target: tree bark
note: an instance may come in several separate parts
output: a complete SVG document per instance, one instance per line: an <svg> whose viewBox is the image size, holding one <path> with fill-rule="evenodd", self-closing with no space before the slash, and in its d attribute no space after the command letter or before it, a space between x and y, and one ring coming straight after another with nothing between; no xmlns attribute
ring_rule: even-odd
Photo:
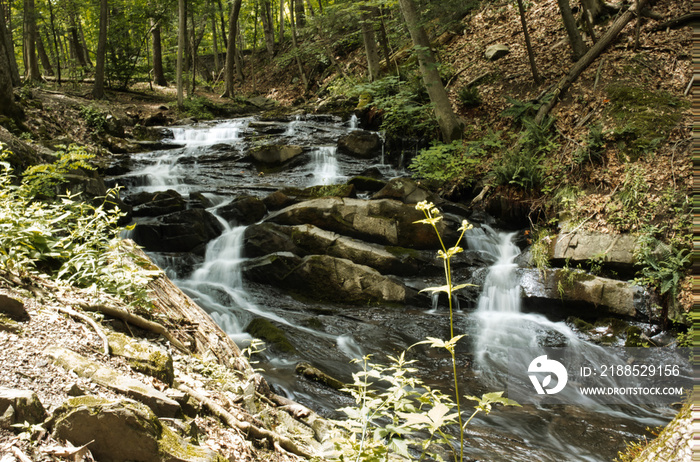
<svg viewBox="0 0 700 462"><path fill-rule="evenodd" d="M185 0L178 0L178 43L177 54L176 75L177 97L177 105L179 110L184 109L184 89L183 76L184 54L184 50L186 46L185 36L186 22L186 17Z"/></svg>
<svg viewBox="0 0 700 462"><path fill-rule="evenodd" d="M413 0L400 0L400 7L413 42L415 47L421 73L433 107L437 121L442 133L444 143L450 143L461 138L463 127L459 120L452 110L452 106L437 70L437 64L431 49L428 37L420 22Z"/></svg>
<svg viewBox="0 0 700 462"><path fill-rule="evenodd" d="M577 61L586 53L587 49L578 30L575 19L570 7L569 0L557 0L561 12L562 18L572 49L574 60Z"/></svg>
<svg viewBox="0 0 700 462"><path fill-rule="evenodd" d="M368 66L368 76L370 81L374 81L378 79L380 71L378 50L376 37L374 29L374 15L372 11L366 8L361 8L361 28Z"/></svg>
<svg viewBox="0 0 700 462"><path fill-rule="evenodd" d="M6 116L14 118L22 116L22 111L16 104L14 100L13 89L13 84L8 50L7 35L3 33L0 36L0 114ZM2 29L6 28L4 15L0 13L0 25Z"/></svg>
<svg viewBox="0 0 700 462"><path fill-rule="evenodd" d="M541 123L568 88L588 66L590 66L606 47L611 44L624 27L634 18L635 14L631 7L621 15L617 19L606 32L590 50L572 67L568 74L559 81L551 95L550 101L546 104L540 107L535 119L535 123Z"/></svg>
<svg viewBox="0 0 700 462"><path fill-rule="evenodd" d="M162 59L162 55L161 32L160 23L155 23L151 20L152 49L154 82L158 85L163 86L167 86L167 81L164 75Z"/></svg>
<svg viewBox="0 0 700 462"><path fill-rule="evenodd" d="M294 24L296 27L296 29L302 28L306 25L305 18L305 13L304 4L303 0L292 0L294 8Z"/></svg>
<svg viewBox="0 0 700 462"><path fill-rule="evenodd" d="M533 75L533 79L536 84L540 83L540 78L536 66L534 52L532 48L531 42L527 25L524 7L522 1L523 0L517 0L518 7L519 11L527 49L531 70Z"/></svg>
<svg viewBox="0 0 700 462"><path fill-rule="evenodd" d="M379 39L384 57L387 69L389 69L391 65L391 50L390 48L384 20L384 11L376 7L374 7L376 11L375 15L379 18ZM396 67L397 75L399 74L398 66L394 66Z"/></svg>
<svg viewBox="0 0 700 462"><path fill-rule="evenodd" d="M99 29L98 44L95 59L95 80L92 94L95 99L100 99L104 98L105 57L106 53L108 18L108 0L100 0L100 12Z"/></svg>
<svg viewBox="0 0 700 462"><path fill-rule="evenodd" d="M34 0L24 0L24 26L25 68L25 77L31 81L40 81L41 77L36 49L37 30L36 26L35 5Z"/></svg>
<svg viewBox="0 0 700 462"><path fill-rule="evenodd" d="M12 84L12 86L17 86L21 85L21 80L18 69L17 63L15 59L12 37L10 31L5 22L5 16L6 12L1 8L0 9L0 33L2 35L1 39L5 45L6 60ZM9 10L10 6L8 3L7 7Z"/></svg>
<svg viewBox="0 0 700 462"><path fill-rule="evenodd" d="M224 69L225 91L222 97L227 97L232 98L234 95L234 71L235 63L237 26L242 0L233 0L231 7L229 18L229 31L227 45L226 59Z"/></svg>
<svg viewBox="0 0 700 462"><path fill-rule="evenodd" d="M263 0L262 4L262 8L261 15L264 35L267 51L271 59L275 53L275 48L274 31L270 0Z"/></svg>
<svg viewBox="0 0 700 462"><path fill-rule="evenodd" d="M213 6L209 5L209 9L211 16L212 37L214 60L214 78L215 80L220 68L220 63L218 47L218 41L216 21L216 15Z"/></svg>
<svg viewBox="0 0 700 462"><path fill-rule="evenodd" d="M79 32L78 30L75 10L68 13L70 23L69 28L71 48L72 48L74 55L77 60L82 68L87 68L87 63L79 36ZM68 8L74 9L75 5L71 3Z"/></svg>
<svg viewBox="0 0 700 462"><path fill-rule="evenodd" d="M36 43L37 51L42 67L45 73L50 76L53 76L54 74L53 68L51 64L51 61L46 51L41 33L38 31Z"/></svg>
<svg viewBox="0 0 700 462"><path fill-rule="evenodd" d="M296 5L302 0L291 0L294 6L291 10L292 17L290 22L291 26L293 47L295 51L295 59L300 76L304 85L305 91L307 91L309 87L309 82L307 77L304 71L299 54L299 50L297 38L297 29L298 21L295 16L297 11L298 11ZM302 4L302 11L303 9L303 2Z"/></svg>
<svg viewBox="0 0 700 462"><path fill-rule="evenodd" d="M56 32L54 10L53 12L52 2L47 2L49 9L50 17L50 24L53 40L56 57L56 62L57 78L59 86L61 85L61 60L60 55L59 42L58 37Z"/></svg>
<svg viewBox="0 0 700 462"><path fill-rule="evenodd" d="M280 0L279 5L279 31L278 36L279 40L279 44L282 44L284 40L284 36L285 26L284 28L285 19L284 10L285 0Z"/></svg>

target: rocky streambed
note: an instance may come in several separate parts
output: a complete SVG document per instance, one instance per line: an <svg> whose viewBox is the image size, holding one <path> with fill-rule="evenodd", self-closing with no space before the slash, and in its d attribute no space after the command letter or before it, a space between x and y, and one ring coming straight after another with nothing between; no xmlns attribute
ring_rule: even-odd
<svg viewBox="0 0 700 462"><path fill-rule="evenodd" d="M354 367L349 362L366 354L395 354L428 337L449 338L449 324L445 301L419 292L422 288L444 284L443 268L434 255L439 243L431 228L414 222L424 217L414 204L424 200L435 202L445 214L439 228L448 246L456 240L458 224L466 218L476 225L453 265L455 281L475 284L458 294L457 329L470 339L459 346L461 388L465 394L475 395L505 387L476 364L482 350L496 351L499 345L486 342L484 314L510 324L498 326L497 332L507 332L509 337L487 336L503 343L517 337L549 346L586 345L637 345L646 340L661 345L671 342L661 331L654 295L620 280L603 278L565 267L542 274L529 265L525 233L515 230L507 236L494 228L510 226L508 222L460 204L444 202L412 181L383 150L381 134L356 129L355 122L323 116L300 116L286 120L244 119L166 130L165 149L126 157L112 169L112 181L126 186L124 198L137 225L130 234L234 340L243 344L252 337L262 338L267 344L261 365L274 390L327 416L339 417L335 409L350 403L350 398L328 386L331 378L349 383ZM673 408L590 409L569 404L563 407L507 409L473 422L467 455L480 460L609 460L624 448L624 441L645 435L647 426L662 425L674 416ZM485 286L492 284L489 274L504 247L513 249L505 265L513 268L506 301L483 308ZM431 385L449 388L448 358L431 350L414 349L421 377ZM618 241L588 245L598 253L603 245L607 256L602 264L622 274L634 273L631 243ZM554 262L588 258L580 243L591 237L575 232L552 242L551 255ZM501 318L502 306L519 304L515 317Z"/></svg>

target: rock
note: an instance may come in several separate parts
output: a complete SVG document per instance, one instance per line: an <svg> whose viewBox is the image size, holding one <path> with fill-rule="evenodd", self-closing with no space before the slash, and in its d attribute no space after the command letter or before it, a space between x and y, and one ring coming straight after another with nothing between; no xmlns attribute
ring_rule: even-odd
<svg viewBox="0 0 700 462"><path fill-rule="evenodd" d="M1 313L0 314L0 331L10 332L17 334L21 332L21 324L14 320Z"/></svg>
<svg viewBox="0 0 700 462"><path fill-rule="evenodd" d="M270 110L275 108L277 104L274 100L265 97L260 95L247 99L248 103L258 108L266 110Z"/></svg>
<svg viewBox="0 0 700 462"><path fill-rule="evenodd" d="M414 222L425 218L422 212L415 209L415 207L395 200L385 199L366 201L358 199L332 197L315 199L292 205L269 215L265 221L286 225L312 224L317 227L348 236L379 244L420 249L439 249L439 241L431 226ZM448 226L445 219L437 224L443 238L450 242L456 241L456 226Z"/></svg>
<svg viewBox="0 0 700 462"><path fill-rule="evenodd" d="M439 202L439 197L419 185L414 181L408 178L394 178L387 183L382 189L372 196L372 199L395 199L408 204L414 204L426 200L435 203Z"/></svg>
<svg viewBox="0 0 700 462"><path fill-rule="evenodd" d="M4 294L0 294L0 314L3 314L13 320L21 322L28 321L30 317L23 303L16 299L10 297Z"/></svg>
<svg viewBox="0 0 700 462"><path fill-rule="evenodd" d="M348 180L348 184L354 185L357 190L362 191L376 192L381 190L387 183L383 180L365 176L357 176Z"/></svg>
<svg viewBox="0 0 700 462"><path fill-rule="evenodd" d="M520 281L524 304L528 309L549 312L563 318L569 315L588 320L608 316L638 319L646 321L656 320L658 314L653 311L652 307L658 301L642 287L632 285L627 282L594 276L579 270L547 270L544 280L536 270L523 270ZM542 305L537 302L546 301Z"/></svg>
<svg viewBox="0 0 700 462"><path fill-rule="evenodd" d="M295 372L309 380L320 383L336 390L340 390L346 388L346 384L323 372L319 369L305 362L300 362L295 367Z"/></svg>
<svg viewBox="0 0 700 462"><path fill-rule="evenodd" d="M260 257L247 260L243 263L242 271L246 278L250 280L267 284L275 284L282 283L290 272L296 268L301 263L302 259L298 256L290 252L275 252Z"/></svg>
<svg viewBox="0 0 700 462"><path fill-rule="evenodd" d="M255 160L262 163L276 165L281 164L299 155L303 152L303 148L301 146L293 145L278 145L264 145L253 147L250 151L250 153Z"/></svg>
<svg viewBox="0 0 700 462"><path fill-rule="evenodd" d="M296 202L294 199L288 196L282 191L276 191L263 198L263 202L268 210L278 210L288 206Z"/></svg>
<svg viewBox="0 0 700 462"><path fill-rule="evenodd" d="M68 399L54 411L50 421L53 437L71 442L75 446L86 445L96 459L105 462L147 461L180 462L226 462L224 458L217 453L188 443L163 424L158 419L145 405L129 400L111 400L97 397L85 396Z"/></svg>
<svg viewBox="0 0 700 462"><path fill-rule="evenodd" d="M166 116L161 112L159 112L149 116L145 118L143 125L146 127L152 127L159 126L168 125L171 119Z"/></svg>
<svg viewBox="0 0 700 462"><path fill-rule="evenodd" d="M133 230L132 239L150 251L161 252L187 252L204 253L206 244L211 240L217 237L223 232L224 228L215 216L203 209L188 209L182 211L140 221Z"/></svg>
<svg viewBox="0 0 700 462"><path fill-rule="evenodd" d="M485 59L490 61L494 61L510 53L510 50L508 46L503 44L497 44L488 46L484 54Z"/></svg>
<svg viewBox="0 0 700 462"><path fill-rule="evenodd" d="M627 234L607 234L588 231L576 231L558 235L550 247L550 257L554 264L562 264L568 260L573 265L580 263L587 264L593 261L602 262L605 267L616 271L631 275L636 271L634 253L637 245L635 236Z"/></svg>
<svg viewBox="0 0 700 462"><path fill-rule="evenodd" d="M356 157L366 159L371 158L381 153L382 139L375 133L367 132L360 130L356 130L340 137L338 141L338 151Z"/></svg>
<svg viewBox="0 0 700 462"><path fill-rule="evenodd" d="M155 126L147 125L145 126L137 125L132 129L132 134L138 141L150 141L159 142L165 139L173 139L173 133L170 129L160 126Z"/></svg>
<svg viewBox="0 0 700 462"><path fill-rule="evenodd" d="M44 421L46 417L46 412L37 395L33 391L14 389L4 387L0 387L0 428L10 429L12 425L27 422L30 424L38 424Z"/></svg>
<svg viewBox="0 0 700 462"><path fill-rule="evenodd" d="M261 339L274 351L280 353L298 354L297 350L288 339L283 331L267 319L261 318L254 318L245 329L250 334L255 338Z"/></svg>
<svg viewBox="0 0 700 462"><path fill-rule="evenodd" d="M124 357L132 368L137 371L148 375L154 377L171 386L174 379L173 360L169 353L153 344L148 342L139 342L120 333L112 333L108 335L109 347L112 355Z"/></svg>
<svg viewBox="0 0 700 462"><path fill-rule="evenodd" d="M115 137L123 138L125 133L124 130L124 126L123 122L112 115L108 114L105 118L105 123L104 128L107 133Z"/></svg>
<svg viewBox="0 0 700 462"><path fill-rule="evenodd" d="M168 191L150 192L143 192L130 196L125 199L126 203L132 206L132 212L134 216L149 216L154 217L185 210L186 206L185 201L179 193L174 190L166 190Z"/></svg>
<svg viewBox="0 0 700 462"><path fill-rule="evenodd" d="M190 202L191 202L193 207L209 208L214 206L213 201L209 199L206 195L200 192L190 192L189 197Z"/></svg>
<svg viewBox="0 0 700 462"><path fill-rule="evenodd" d="M69 371L75 372L78 376L87 378L100 385L143 403L152 409L155 414L162 417L174 417L180 413L180 405L175 401L169 398L163 393L135 379L121 375L115 370L92 361L68 349L55 346L50 346L43 350L45 354L52 358L54 363Z"/></svg>
<svg viewBox="0 0 700 462"><path fill-rule="evenodd" d="M245 247L247 255L258 256L281 251L294 253L300 256L304 256L312 254L323 254L348 259L358 264L369 266L384 274L408 275L417 272L419 268L419 263L424 263L419 253L408 249L394 249L388 250L383 246L376 244L372 244L342 236L336 233L318 228L312 225L282 226L272 223L263 223L247 227L245 237Z"/></svg>
<svg viewBox="0 0 700 462"><path fill-rule="evenodd" d="M249 225L258 222L264 217L267 212L267 208L265 204L262 200L252 196L242 196L235 199L230 203L220 207L217 210L218 214L227 221L236 225Z"/></svg>

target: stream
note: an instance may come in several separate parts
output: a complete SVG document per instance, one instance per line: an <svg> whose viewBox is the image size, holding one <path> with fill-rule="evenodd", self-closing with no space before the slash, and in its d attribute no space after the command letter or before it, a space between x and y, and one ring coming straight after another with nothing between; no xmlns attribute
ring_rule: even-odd
<svg viewBox="0 0 700 462"><path fill-rule="evenodd" d="M408 175L404 170L384 163L384 154L366 161L337 152L337 138L358 128L356 119L344 120L335 117L308 115L281 121L262 121L252 117L172 128L174 148L132 155L130 172L110 180L124 186L127 195L173 189L184 197L200 193L210 201L208 209L221 223L225 231L207 245L204 256L149 252L156 263L240 345L245 346L252 337L244 330L253 319L262 317L282 329L295 349L292 353L256 355L264 374L276 392L304 404L326 417L342 418L336 409L355 403L351 398L295 375L295 365L302 360L345 382L351 382L351 375L358 367L349 361L370 353L379 362L428 337L449 338L449 314L444 300L404 306L362 306L302 300L274 287L245 280L241 272L244 226L229 223L216 212L240 195L265 196L284 187L304 187L342 183L371 167L381 172L385 178ZM463 303L455 311L455 333L468 335L458 348L460 394L479 396L486 392L504 390L508 351L539 345L571 347L587 358L600 357L602 361L613 361L605 348L588 342L565 322L555 322L541 315L522 312L517 267L520 250L513 242L513 235L493 228L484 222L465 235L467 251L483 264L477 271L485 274L476 303ZM466 460L493 461L611 461L624 447L624 442L650 435L645 428L664 425L676 414L672 408L639 406L634 404L604 405L593 401L581 403L498 408L488 415L478 415L467 428ZM261 171L245 158L246 152L259 141L302 146L305 152L284 169ZM420 347L411 350L412 359L418 359L419 375L428 385L449 390L452 381L449 354Z"/></svg>

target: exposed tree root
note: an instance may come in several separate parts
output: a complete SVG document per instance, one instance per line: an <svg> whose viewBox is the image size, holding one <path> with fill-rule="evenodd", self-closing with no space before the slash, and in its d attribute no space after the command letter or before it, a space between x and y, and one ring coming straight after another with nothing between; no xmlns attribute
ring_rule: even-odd
<svg viewBox="0 0 700 462"><path fill-rule="evenodd" d="M58 311L79 319L89 324L101 339L103 344L103 349L105 354L108 355L110 354L108 339L106 335L101 327L96 321L89 317L70 308L58 306Z"/></svg>

